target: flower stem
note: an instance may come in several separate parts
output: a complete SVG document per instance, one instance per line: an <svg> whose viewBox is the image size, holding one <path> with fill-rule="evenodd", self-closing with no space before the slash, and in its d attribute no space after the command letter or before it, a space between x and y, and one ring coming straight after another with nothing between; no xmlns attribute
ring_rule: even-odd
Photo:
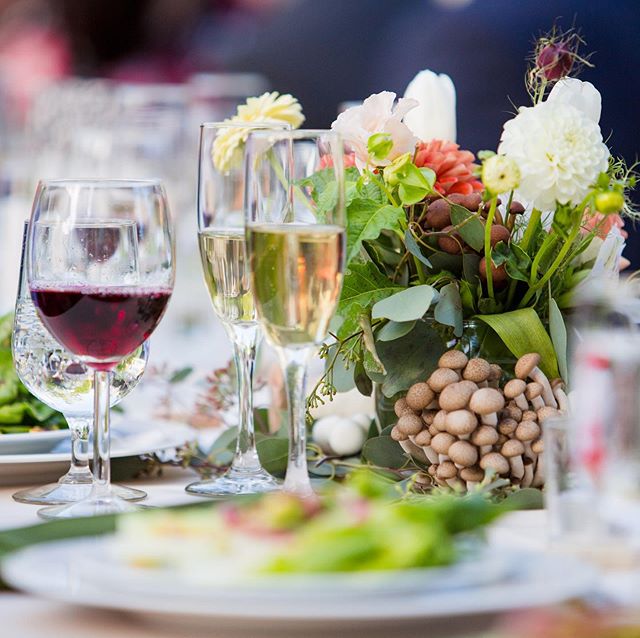
<svg viewBox="0 0 640 638"><path fill-rule="evenodd" d="M557 234L553 233L549 233L545 238L541 246L533 260L530 273L529 284L531 286L535 285L535 280L537 279L538 271L541 261L552 248L557 244L558 238Z"/></svg>
<svg viewBox="0 0 640 638"><path fill-rule="evenodd" d="M540 223L542 212L539 210L534 208L532 212L526 229L522 239L519 245L527 254L532 241Z"/></svg>
<svg viewBox="0 0 640 638"><path fill-rule="evenodd" d="M491 204L485 225L484 232L484 245L485 265L487 289L487 293L490 299L494 299L494 295L492 271L493 262L492 262L491 239L491 229L496 212L497 202L497 196L494 196L491 201Z"/></svg>

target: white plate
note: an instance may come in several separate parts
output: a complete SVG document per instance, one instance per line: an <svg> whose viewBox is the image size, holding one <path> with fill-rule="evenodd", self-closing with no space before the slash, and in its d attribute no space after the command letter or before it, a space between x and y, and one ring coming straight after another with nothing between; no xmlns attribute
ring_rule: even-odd
<svg viewBox="0 0 640 638"><path fill-rule="evenodd" d="M345 597L345 577L304 577L305 596L299 594L300 577L293 578L288 587L286 580L279 581L278 596L264 595L268 590L266 583L262 590L249 588L239 583L226 585L223 592L206 587L183 589L181 583L160 573L152 588L146 590L128 579L130 569L113 565L104 577L90 569L91 560L108 554L109 538L67 540L31 546L8 557L2 564L2 576L8 584L18 589L47 598L77 605L129 611L165 628L169 626L224 632L224 636L296 636L359 635L366 630L368 636L426 636L445 629L450 633L473 622L475 627L485 626L499 614L507 611L549 605L587 594L595 588L596 578L593 570L569 558L503 550L519 567L516 574L484 585L469 585L461 580L456 587L434 588L424 569L425 582L421 584L418 571L411 572L412 590L396 596L398 573L390 574L389 587L366 588ZM332 580L335 587L334 594L329 596L327 586Z"/></svg>
<svg viewBox="0 0 640 638"><path fill-rule="evenodd" d="M11 454L38 454L47 453L53 449L59 442L69 437L70 433L68 429L61 430L41 431L11 434L0 434L0 455Z"/></svg>
<svg viewBox="0 0 640 638"><path fill-rule="evenodd" d="M147 422L122 422L114 427L111 456L115 459L135 456L178 447L197 438L194 428L172 422L154 419ZM0 486L13 486L39 483L43 484L57 479L68 470L70 458L70 452L53 452L39 454L0 454Z"/></svg>

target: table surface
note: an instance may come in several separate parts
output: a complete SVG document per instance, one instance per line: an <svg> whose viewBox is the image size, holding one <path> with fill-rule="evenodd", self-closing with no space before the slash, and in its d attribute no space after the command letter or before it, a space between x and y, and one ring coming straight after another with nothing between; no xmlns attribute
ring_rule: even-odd
<svg viewBox="0 0 640 638"><path fill-rule="evenodd" d="M120 638L162 638L201 635L178 632L174 629L151 627L124 613L108 612L78 608L14 592L2 592L0 596L0 615L3 627L11 630L9 635L21 638L48 638L52 636L64 636L68 638L104 638L116 636ZM509 514L490 528L489 539L492 544L525 549L544 549L546 544L545 515L544 511L523 511ZM162 506L193 502L201 499L188 495L184 490L185 485L195 479L195 474L188 470L170 468L163 476L152 480L137 480L129 483L148 492L145 504ZM12 528L41 522L36 515L38 507L17 503L10 497L16 488L1 488L0 493L0 528ZM205 635L226 638L223 634L209 632ZM471 636L474 628L469 627Z"/></svg>

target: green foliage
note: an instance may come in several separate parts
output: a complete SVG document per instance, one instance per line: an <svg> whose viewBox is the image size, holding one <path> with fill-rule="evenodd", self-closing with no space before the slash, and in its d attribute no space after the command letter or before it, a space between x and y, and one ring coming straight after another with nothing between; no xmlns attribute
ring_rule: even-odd
<svg viewBox="0 0 640 638"><path fill-rule="evenodd" d="M444 325L453 326L455 336L462 336L463 324L462 301L457 283L451 282L443 287L440 291L440 299L435 309L434 314L436 321Z"/></svg>
<svg viewBox="0 0 640 638"><path fill-rule="evenodd" d="M378 270L371 261L363 264L353 263L349 266L345 274L343 288L337 312L345 319L355 312L359 314L362 309L368 309L376 302L404 289L404 287L395 284Z"/></svg>
<svg viewBox="0 0 640 638"><path fill-rule="evenodd" d="M451 222L458 227L458 231L463 240L476 251L482 250L484 239L484 225L480 219L480 216L476 213L472 213L463 207L455 204L451 206Z"/></svg>
<svg viewBox="0 0 640 638"><path fill-rule="evenodd" d="M549 328L551 338L557 358L560 375L567 383L569 379L568 374L567 333L566 328L562 314L555 299L550 298L549 303Z"/></svg>
<svg viewBox="0 0 640 638"><path fill-rule="evenodd" d="M363 241L377 239L383 230L387 230L401 232L401 222L405 219L405 214L402 208L389 205L381 205L373 200L357 198L350 203L348 210L347 241L347 263L351 262L360 252Z"/></svg>
<svg viewBox="0 0 640 638"><path fill-rule="evenodd" d="M372 308L371 315L373 319L384 318L392 320L396 322L408 322L417 320L423 317L429 308L433 299L437 295L437 291L432 286L426 285L413 286L377 302Z"/></svg>
<svg viewBox="0 0 640 638"><path fill-rule="evenodd" d="M370 136L367 143L367 149L369 157L375 162L379 162L385 160L393 147L393 140L390 134L386 133L378 133Z"/></svg>

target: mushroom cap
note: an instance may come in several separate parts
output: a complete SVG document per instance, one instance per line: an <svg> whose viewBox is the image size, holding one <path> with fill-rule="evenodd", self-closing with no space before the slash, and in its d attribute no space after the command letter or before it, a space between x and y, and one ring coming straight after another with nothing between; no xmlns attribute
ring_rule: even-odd
<svg viewBox="0 0 640 638"><path fill-rule="evenodd" d="M461 370L467 365L468 359L467 355L462 351L453 349L446 352L438 359L438 368L447 368L455 370Z"/></svg>
<svg viewBox="0 0 640 638"><path fill-rule="evenodd" d="M469 434L476 428L478 422L476 415L468 410L456 410L447 414L446 421L446 428L448 433L458 436Z"/></svg>
<svg viewBox="0 0 640 638"><path fill-rule="evenodd" d="M515 433L516 438L522 441L531 441L539 437L540 433L540 426L536 422L530 421L522 421L518 426Z"/></svg>
<svg viewBox="0 0 640 638"><path fill-rule="evenodd" d="M440 463L435 474L438 479L444 480L453 478L457 476L457 469L453 462L449 461L445 461Z"/></svg>
<svg viewBox="0 0 640 638"><path fill-rule="evenodd" d="M516 363L515 370L516 377L523 379L527 378L533 369L539 365L541 358L538 353L529 353L522 356Z"/></svg>
<svg viewBox="0 0 640 638"><path fill-rule="evenodd" d="M468 441L458 440L451 445L448 452L448 455L454 464L465 467L474 465L478 459L478 452L475 446L469 443Z"/></svg>
<svg viewBox="0 0 640 638"><path fill-rule="evenodd" d="M466 407L472 395L477 388L476 384L470 381L465 380L450 384L444 388L438 398L438 401L441 408L448 411L458 410Z"/></svg>
<svg viewBox="0 0 640 638"><path fill-rule="evenodd" d="M508 439L509 441L509 437L501 433L499 436L497 444L498 446L502 446Z"/></svg>
<svg viewBox="0 0 640 638"><path fill-rule="evenodd" d="M522 419L522 415L523 413L521 409L516 406L514 402L510 402L503 410L503 414L507 417L514 420L518 422Z"/></svg>
<svg viewBox="0 0 640 638"><path fill-rule="evenodd" d="M428 427L428 429L429 433L433 436L437 435L440 432L433 424Z"/></svg>
<svg viewBox="0 0 640 638"><path fill-rule="evenodd" d="M484 471L477 465L473 465L473 466L461 468L459 474L461 479L466 481L481 482L484 478Z"/></svg>
<svg viewBox="0 0 640 638"><path fill-rule="evenodd" d="M524 445L520 440L516 439L510 439L503 444L501 449L501 453L504 457L509 458L522 455L525 451Z"/></svg>
<svg viewBox="0 0 640 638"><path fill-rule="evenodd" d="M430 476L435 477L437 472L438 466L438 464L432 464L427 468L427 472Z"/></svg>
<svg viewBox="0 0 640 638"><path fill-rule="evenodd" d="M406 396L406 402L409 408L417 411L421 411L431 403L435 397L434 391L430 388L428 384L424 382L420 382L412 385L409 389Z"/></svg>
<svg viewBox="0 0 640 638"><path fill-rule="evenodd" d="M503 372L502 368L497 364L490 364L490 368L491 372L490 373L489 380L494 381L498 381L501 379Z"/></svg>
<svg viewBox="0 0 640 638"><path fill-rule="evenodd" d="M531 444L531 448L534 453L539 454L543 453L544 449L544 443L542 438L540 438L536 440Z"/></svg>
<svg viewBox="0 0 640 638"><path fill-rule="evenodd" d="M491 373L490 364L485 360L481 358L471 358L468 362L463 372L463 378L478 383L482 382L488 379Z"/></svg>
<svg viewBox="0 0 640 638"><path fill-rule="evenodd" d="M493 445L497 443L499 437L498 432L495 428L487 425L482 425L473 432L471 439L472 443L478 446Z"/></svg>
<svg viewBox="0 0 640 638"><path fill-rule="evenodd" d="M537 419L539 423L544 423L547 419L559 416L562 413L557 409L546 405L542 407L537 411Z"/></svg>
<svg viewBox="0 0 640 638"><path fill-rule="evenodd" d="M414 414L406 414L399 418L396 426L404 435L416 435L423 429L424 425L422 418Z"/></svg>
<svg viewBox="0 0 640 638"><path fill-rule="evenodd" d="M433 436L429 433L428 429L424 429L416 435L414 439L414 443L419 446L426 446L430 445Z"/></svg>
<svg viewBox="0 0 640 638"><path fill-rule="evenodd" d="M408 436L401 432L396 425L392 429L390 433L390 436L393 440L398 442L401 441L407 440Z"/></svg>
<svg viewBox="0 0 640 638"><path fill-rule="evenodd" d="M434 451L438 454L442 454L446 455L452 443L454 443L456 439L450 434L446 432L441 432L432 438L431 442L431 446Z"/></svg>
<svg viewBox="0 0 640 638"><path fill-rule="evenodd" d="M527 410L522 412L521 422L522 421L534 421L534 422L538 420L538 416L536 412L531 410Z"/></svg>
<svg viewBox="0 0 640 638"><path fill-rule="evenodd" d="M472 396L469 402L469 408L478 415L485 415L501 411L505 404L504 396L499 390L492 388L479 388Z"/></svg>
<svg viewBox="0 0 640 638"><path fill-rule="evenodd" d="M490 452L482 457L480 460L480 467L485 470L489 469L493 469L496 474L501 475L507 474L510 469L509 463L505 457L501 454L496 452Z"/></svg>
<svg viewBox="0 0 640 638"><path fill-rule="evenodd" d="M503 390L505 398L512 399L524 393L526 389L527 385L523 380L515 378L506 383Z"/></svg>
<svg viewBox="0 0 640 638"><path fill-rule="evenodd" d="M395 402L394 406L394 410L397 417L400 417L408 413L414 413L416 412L409 407L405 398L400 398Z"/></svg>
<svg viewBox="0 0 640 638"><path fill-rule="evenodd" d="M525 395L527 400L531 400L540 396L544 387L539 383L535 382L531 382L526 385L526 390Z"/></svg>
<svg viewBox="0 0 640 638"><path fill-rule="evenodd" d="M437 410L428 410L426 409L422 411L421 416L424 422L427 426L432 425L436 414L437 414Z"/></svg>
<svg viewBox="0 0 640 638"><path fill-rule="evenodd" d="M446 420L447 412L441 409L434 415L434 419L432 425L439 431L446 431Z"/></svg>
<svg viewBox="0 0 640 638"><path fill-rule="evenodd" d="M509 418L504 418L499 422L497 427L497 431L501 434L508 436L512 435L516 430L518 426L518 422L516 420Z"/></svg>
<svg viewBox="0 0 640 638"><path fill-rule="evenodd" d="M459 380L459 376L457 372L449 368L437 368L431 375L427 381L428 385L434 392L439 393L448 385L456 382Z"/></svg>

